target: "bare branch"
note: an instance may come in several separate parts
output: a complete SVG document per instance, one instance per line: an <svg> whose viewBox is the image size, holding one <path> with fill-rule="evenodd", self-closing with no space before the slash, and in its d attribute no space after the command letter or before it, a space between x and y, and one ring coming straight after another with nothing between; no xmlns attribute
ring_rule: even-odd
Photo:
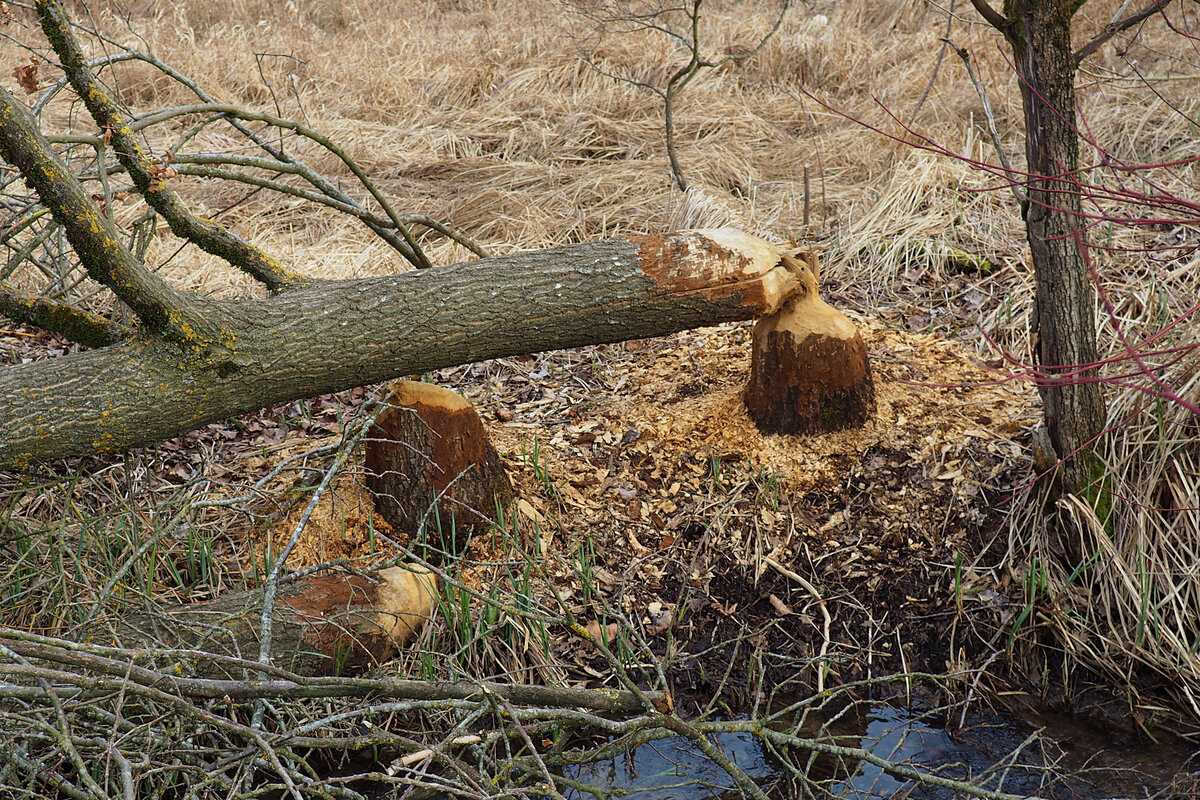
<svg viewBox="0 0 1200 800"><path fill-rule="evenodd" d="M196 337L211 330L216 321L188 310L202 302L169 285L142 265L123 244L117 229L102 213L82 186L55 154L25 107L4 89L0 87L0 156L18 168L65 230L68 240L78 254L89 276L112 290L118 297L129 305L148 328L181 341L196 343Z"/></svg>
<svg viewBox="0 0 1200 800"><path fill-rule="evenodd" d="M998 12L985 0L971 0L973 6L987 22L999 31L1004 32L1008 25L1008 19Z"/></svg>
<svg viewBox="0 0 1200 800"><path fill-rule="evenodd" d="M197 218L167 186L162 166L153 164L140 146L122 115L92 71L71 30L71 24L57 0L39 0L37 6L43 29L60 60L73 88L83 101L99 127L111 138L115 153L150 206L165 218L174 233L247 273L275 292L307 282L307 278L287 269L273 257L214 222Z"/></svg>
<svg viewBox="0 0 1200 800"><path fill-rule="evenodd" d="M432 266L400 215L393 208L385 195L377 188L363 169L339 146L326 136L297 122L268 114L250 111L231 105L206 103L169 109L140 118L135 123L139 128L149 126L173 117L191 113L214 113L244 121L258 121L282 129L292 131L315 142L339 158L371 194L391 220L391 225L400 232L409 249L405 254L418 267ZM327 194L331 194L322 187L315 172L300 162L288 161L292 171L304 177Z"/></svg>
<svg viewBox="0 0 1200 800"><path fill-rule="evenodd" d="M327 196L365 213L363 207L350 195L295 156L274 145L261 134L252 130L242 121L230 115L221 115L220 118L290 171L302 176ZM148 64L185 87L205 104L215 105L215 101L193 80L151 54L133 50L125 50L107 57L95 59L88 64L96 69L124 61L135 60ZM377 226L369 219L360 215L365 224L413 265L420 266L427 262L419 249L414 251L397 230ZM65 76L46 91L34 107L34 116L68 82ZM178 142L173 150L177 150L184 142L212 120L206 120ZM96 32L92 32L105 43L117 46L122 45ZM145 117L130 124L133 129L143 128ZM375 195L372 184L368 181L363 185Z"/></svg>
<svg viewBox="0 0 1200 800"><path fill-rule="evenodd" d="M300 677L266 664L265 670L278 677L246 681L180 676L171 668L160 671L133 662L159 659L166 664L212 660L227 667L237 666L252 672L262 670L265 666L255 661L193 650L133 649L81 643L9 628L0 628L1 646L26 657L85 669L113 678L126 679L133 683L158 687L185 698L250 700L273 699L368 698L438 702L481 699L489 695L508 703L526 706L590 709L605 713L637 714L646 711L642 698L632 692L485 682L435 682L378 677ZM647 690L644 694L658 711L667 708L666 693Z"/></svg>
<svg viewBox="0 0 1200 800"><path fill-rule="evenodd" d="M1096 51L1114 36L1139 24L1155 14L1163 11L1173 0L1153 0L1149 5L1121 20L1115 20L1107 25L1086 44L1074 53L1074 57L1077 64Z"/></svg>
<svg viewBox="0 0 1200 800"><path fill-rule="evenodd" d="M730 61L738 61L747 59L758 53L779 30L790 6L791 0L782 0L780 11L772 27L768 30L754 47L747 51L729 54L716 62L706 62L705 66L719 67Z"/></svg>
<svg viewBox="0 0 1200 800"><path fill-rule="evenodd" d="M951 0L947 15L946 29L938 56L925 89L912 111L909 118L910 126L916 119L917 115L927 99L935 83L947 49L950 45L948 40L955 17L955 6L956 0Z"/></svg>
<svg viewBox="0 0 1200 800"><path fill-rule="evenodd" d="M971 81L980 99L985 115L989 136L1005 173L1009 180L1012 191L1019 204L1024 207L1028 201L1025 192L1021 189L1022 181L1013 168L1003 148L995 121L995 116L992 109L986 88L978 79L975 73L971 62L970 55L966 48L960 48L948 39L942 40L953 47L955 51L963 61Z"/></svg>
<svg viewBox="0 0 1200 800"><path fill-rule="evenodd" d="M720 67L728 63L747 59L758 53L779 30L792 0L781 0L779 12L772 25L751 49L729 54L713 61L702 54L701 15L702 0L686 0L680 5L651 4L643 11L640 6L612 0L593 5L573 0L572 8L602 32L614 26L619 32L654 31L668 35L688 56L688 60L667 77L663 88L641 79L617 74L599 67L589 53L581 53L580 58L591 68L604 76L649 90L661 98L664 105L664 129L669 167L673 182L683 192L689 188L678 154L675 142L675 99L703 69ZM686 35L674 30L671 21L680 14L687 27Z"/></svg>

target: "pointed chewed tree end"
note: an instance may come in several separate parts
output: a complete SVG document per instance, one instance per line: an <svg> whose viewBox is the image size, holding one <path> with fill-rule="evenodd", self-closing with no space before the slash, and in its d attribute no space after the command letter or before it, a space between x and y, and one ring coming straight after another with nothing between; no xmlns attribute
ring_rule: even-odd
<svg viewBox="0 0 1200 800"><path fill-rule="evenodd" d="M378 417L367 442L365 454L366 486L374 493L376 510L394 530L405 532L430 546L428 556L460 553L472 534L489 526L514 498L513 485L475 409L466 399L449 389L417 381L399 381L390 386L383 400L390 406Z"/></svg>
<svg viewBox="0 0 1200 800"><path fill-rule="evenodd" d="M875 389L862 336L846 316L823 301L818 292L819 276L815 252L784 256L783 264L797 276L802 287L776 313L759 320L753 330L751 375L744 393L745 407L762 432L782 434L816 434L862 426L872 417L875 405Z"/></svg>

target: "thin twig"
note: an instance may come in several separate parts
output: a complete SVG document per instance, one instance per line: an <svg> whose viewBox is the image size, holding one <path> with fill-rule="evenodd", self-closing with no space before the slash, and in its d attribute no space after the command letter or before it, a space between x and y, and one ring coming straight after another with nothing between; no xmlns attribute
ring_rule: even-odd
<svg viewBox="0 0 1200 800"><path fill-rule="evenodd" d="M818 605L823 617L823 641L818 657L821 663L817 671L817 689L819 694L824 692L825 659L831 640L831 633L832 619L824 600L815 586L796 572L781 565L768 555L763 562L784 576L796 582L810 594Z"/></svg>
<svg viewBox="0 0 1200 800"><path fill-rule="evenodd" d="M1074 54L1075 63L1080 63L1102 46L1114 36L1139 24L1155 14L1163 12L1173 0L1154 0L1149 5L1123 19L1117 20L1115 16L1113 20ZM1125 8L1124 4L1117 15Z"/></svg>
<svg viewBox="0 0 1200 800"><path fill-rule="evenodd" d="M1019 204L1023 207L1029 202L1025 192L1022 188L1023 182L1013 168L1003 147L996 124L995 118L986 88L978 79L973 68L969 51L965 48L960 48L948 39L942 40L952 46L965 65L970 79L980 99L985 115L989 135L1002 167L1009 180L1011 190Z"/></svg>

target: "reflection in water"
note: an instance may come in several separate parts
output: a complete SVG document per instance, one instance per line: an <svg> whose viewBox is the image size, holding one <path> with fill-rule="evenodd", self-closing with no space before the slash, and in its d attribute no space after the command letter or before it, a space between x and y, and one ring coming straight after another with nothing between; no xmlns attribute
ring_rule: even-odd
<svg viewBox="0 0 1200 800"><path fill-rule="evenodd" d="M951 735L926 714L882 704L866 705L864 713L839 717L832 740L841 746L861 748L888 761L955 779L970 780L993 790L1051 800L1099 798L1143 798L1168 785L1189 759L1189 749L1114 738L1109 732L1080 725L1066 718L1036 717L1037 737L1034 723L995 714L968 714L965 728ZM730 777L686 740L673 738L639 746L631 756L568 770L568 778L606 790L624 790L640 800L696 800L741 797ZM861 800L906 797L916 800L947 800L960 796L950 790L923 786L891 776L878 766L862 763L840 769L825 759L816 759L809 778L820 781L825 799ZM789 798L799 793L777 764L765 754L759 741L749 733L722 733L709 738L772 797ZM563 793L568 800L585 800L592 795L569 789Z"/></svg>
<svg viewBox="0 0 1200 800"><path fill-rule="evenodd" d="M738 796L732 780L726 772L697 750L689 740L678 738L670 738L639 746L632 755L572 770L568 775L581 782L608 789L637 790L633 796L640 800L695 800ZM760 786L768 789L778 780L778 771L770 762L754 737L747 733L722 733L709 738ZM563 793L567 800L590 799L590 795L568 790Z"/></svg>
<svg viewBox="0 0 1200 800"><path fill-rule="evenodd" d="M1058 800L1083 800L1105 798L1143 798L1169 785L1180 770L1186 769L1192 753L1185 745L1147 742L1079 723L1067 717L1040 715L1030 721L989 713L968 713L966 725L953 736L921 713L877 704L870 707L860 746L881 758L1012 794ZM875 765L860 764L852 777L828 785L829 797L850 800L872 800L902 796L920 800L951 800L960 794L894 778Z"/></svg>
<svg viewBox="0 0 1200 800"><path fill-rule="evenodd" d="M1021 731L1011 723L989 725L978 719L956 739L943 729L932 725L918 713L885 705L874 705L865 716L865 730L857 746L895 764L924 768L950 778L979 781L989 788L1016 794L1050 796L1055 787L1040 749L1025 753L1022 746L1028 743L1028 729ZM907 789L911 798L949 798L957 796L948 790L931 787L916 787L913 783L889 775L879 766L863 763L849 779L831 782L828 787L829 796L849 800L873 800L896 797ZM992 770L996 764L1010 756L1015 756L1003 771ZM1087 797L1077 793L1078 787L1072 787L1072 797ZM990 781L986 777L990 771L995 775Z"/></svg>

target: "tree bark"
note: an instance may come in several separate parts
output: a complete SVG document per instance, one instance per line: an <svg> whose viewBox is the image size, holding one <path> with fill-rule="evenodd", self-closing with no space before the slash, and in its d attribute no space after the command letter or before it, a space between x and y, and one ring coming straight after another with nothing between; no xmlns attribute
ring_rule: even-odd
<svg viewBox="0 0 1200 800"><path fill-rule="evenodd" d="M1079 165L1075 80L1077 62L1071 46L1071 20L1080 3L1071 0L1010 0L1005 5L1005 35L1011 45L1021 84L1026 131L1026 149L1029 178L1025 216L1036 281L1037 358L1046 377L1039 384L1049 437L1062 462L1056 477L1058 489L1073 494L1085 490L1094 476L1093 440L1102 433L1105 416L1104 402L1096 371L1086 366L1097 362L1095 295L1085 254L1086 238L1080 191L1076 176Z"/></svg>
<svg viewBox="0 0 1200 800"><path fill-rule="evenodd" d="M724 229L613 239L504 256L378 278L347 281L312 281L263 300L217 303L197 296L190 299L192 310L207 303L220 325L201 350L147 333L118 345L0 369L0 467L22 469L36 462L150 445L215 421L275 403L337 391L444 367L509 355L664 335L681 330L773 313L796 288L796 278L781 264L782 248L738 231Z"/></svg>
<svg viewBox="0 0 1200 800"><path fill-rule="evenodd" d="M874 410L875 391L864 343L856 327L847 317L823 301L819 293L819 270L816 252L785 256L785 263L793 269L803 287L777 313L757 321L753 333L751 373L743 396L746 408L762 432L784 434L813 434L830 432L864 425Z"/></svg>

